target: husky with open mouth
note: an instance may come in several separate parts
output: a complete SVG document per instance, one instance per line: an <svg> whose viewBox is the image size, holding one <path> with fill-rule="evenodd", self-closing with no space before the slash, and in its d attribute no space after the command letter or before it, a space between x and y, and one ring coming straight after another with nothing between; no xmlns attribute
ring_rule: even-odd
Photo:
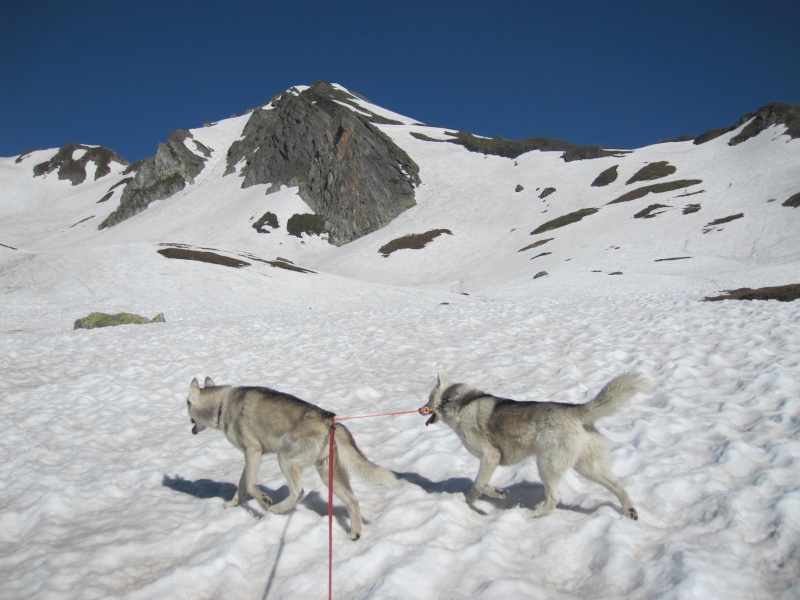
<svg viewBox="0 0 800 600"><path fill-rule="evenodd" d="M453 429L469 452L480 459L479 472L465 499L471 504L482 494L495 498L504 498L505 491L488 486L496 467L516 464L535 454L540 477L544 487L545 499L533 510L533 516L542 517L551 513L559 501L558 486L566 471L572 466L580 474L610 490L621 502L624 516L637 520L638 514L628 494L611 470L607 439L595 429L595 421L617 411L636 394L647 389L644 381L638 374L628 373L614 378L588 403L575 405L552 402L524 402L496 397L461 383L453 383L444 376L439 376L426 404L418 410L422 415L431 415L426 425L442 421Z"/></svg>
<svg viewBox="0 0 800 600"><path fill-rule="evenodd" d="M335 414L288 394L262 387L217 386L207 377L202 388L195 378L191 383L187 400L188 412L193 425L192 433L196 434L209 427L221 430L229 441L245 454L245 464L234 499L225 503L226 508L238 506L249 494L259 502L264 509L274 513L283 513L292 509L304 495L301 474L304 467L314 464L324 484L328 485L328 469L329 437ZM343 425L336 423L333 493L345 504L351 521L350 539L356 540L361 536L362 524L359 504L349 484L350 474L372 483L389 484L397 480L393 473L369 461L359 449L350 431ZM279 467L289 483L289 497L272 506L272 500L257 487L257 480L262 454L277 453Z"/></svg>

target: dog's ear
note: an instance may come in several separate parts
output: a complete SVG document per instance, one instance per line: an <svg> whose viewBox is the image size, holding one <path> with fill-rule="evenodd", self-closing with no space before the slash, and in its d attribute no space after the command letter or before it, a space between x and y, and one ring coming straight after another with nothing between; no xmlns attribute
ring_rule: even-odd
<svg viewBox="0 0 800 600"><path fill-rule="evenodd" d="M190 391L194 391L200 389L199 383L198 382L196 378L193 378L193 379L190 385Z"/></svg>
<svg viewBox="0 0 800 600"><path fill-rule="evenodd" d="M215 384L211 378L211 377L206 376L208 377L205 378L204 387L213 387L216 385Z"/></svg>
<svg viewBox="0 0 800 600"><path fill-rule="evenodd" d="M441 389L451 386L451 380L447 373L443 372L439 372L437 375L437 388Z"/></svg>

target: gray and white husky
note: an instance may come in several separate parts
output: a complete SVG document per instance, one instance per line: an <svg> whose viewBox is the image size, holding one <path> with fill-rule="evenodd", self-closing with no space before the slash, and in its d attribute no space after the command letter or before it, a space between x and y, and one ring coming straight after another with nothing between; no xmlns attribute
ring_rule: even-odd
<svg viewBox="0 0 800 600"><path fill-rule="evenodd" d="M187 402L189 415L193 425L192 432L196 434L209 427L221 430L229 441L245 454L245 465L234 498L224 504L226 508L238 506L249 494L259 502L264 509L274 513L283 513L293 508L304 495L301 474L304 467L314 465L324 483L328 484L328 460L330 432L335 414L288 394L263 387L216 386L210 378L206 378L202 389L196 379L191 382ZM345 505L351 520L350 539L356 540L361 536L362 524L359 504L350 486L349 479L351 474L371 483L388 484L396 480L394 473L370 462L358 448L352 435L346 427L337 423L335 427L334 480L333 492ZM258 488L257 480L262 454L275 453L281 470L289 483L289 496L274 506L269 497Z"/></svg>
<svg viewBox="0 0 800 600"><path fill-rule="evenodd" d="M544 501L534 509L533 516L542 517L551 513L559 501L558 486L566 471L572 466L580 474L610 490L622 504L624 515L634 520L638 519L638 514L624 488L611 471L607 440L595 428L596 421L615 412L636 394L646 389L644 380L638 374L628 373L614 378L588 403L577 405L548 402L522 402L496 397L461 383L453 383L440 374L430 395L428 403L419 409L419 413L432 415L426 425L442 420L455 431L468 451L480 459L479 472L465 499L471 504L482 494L495 498L504 498L505 491L487 486L496 467L515 464L532 455L537 455L537 466L545 494Z"/></svg>

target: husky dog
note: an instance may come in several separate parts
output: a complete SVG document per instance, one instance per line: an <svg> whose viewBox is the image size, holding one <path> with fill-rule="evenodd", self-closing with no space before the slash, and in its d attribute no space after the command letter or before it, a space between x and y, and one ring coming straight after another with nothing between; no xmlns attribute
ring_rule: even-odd
<svg viewBox="0 0 800 600"><path fill-rule="evenodd" d="M291 510L304 495L301 478L303 468L313 463L326 486L328 482L329 437L335 414L288 394L261 387L216 386L210 378L206 378L202 389L196 379L191 382L187 402L190 419L193 424L192 433L196 434L209 427L221 430L229 441L245 454L245 465L234 498L225 503L225 507L234 507L244 502L248 493L258 501L265 510L279 514ZM396 479L393 473L372 463L361 453L348 429L337 422L335 439L334 480L333 492L345 505L351 520L350 539L356 540L361 536L362 525L359 504L350 486L349 479L351 474L372 483L389 484ZM256 486L262 454L277 453L279 467L289 483L289 496L276 505Z"/></svg>
<svg viewBox="0 0 800 600"><path fill-rule="evenodd" d="M621 502L624 515L634 520L638 519L638 514L624 488L611 471L607 440L594 428L595 421L616 411L637 393L645 390L644 380L636 374L628 373L611 380L589 403L574 405L551 402L521 402L497 397L475 389L465 384L454 384L444 376L439 376L426 405L418 409L422 415L432 415L426 425L442 420L455 431L468 451L480 459L479 472L465 499L471 504L482 494L495 498L505 498L505 491L487 486L491 477L498 465L513 465L532 455L537 454L537 465L545 494L544 501L534 509L533 517L542 517L551 513L559 501L558 485L568 469L573 466L579 474L609 489Z"/></svg>

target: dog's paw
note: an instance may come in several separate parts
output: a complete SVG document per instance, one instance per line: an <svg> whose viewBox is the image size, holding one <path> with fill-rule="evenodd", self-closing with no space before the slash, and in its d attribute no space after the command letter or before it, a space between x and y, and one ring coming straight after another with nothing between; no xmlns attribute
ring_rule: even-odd
<svg viewBox="0 0 800 600"><path fill-rule="evenodd" d="M355 541L359 540L361 536L361 532L355 532L351 531L348 535L348 538L353 541Z"/></svg>
<svg viewBox="0 0 800 600"><path fill-rule="evenodd" d="M494 498L500 499L504 499L506 497L506 493L505 489L495 488L491 494L487 494Z"/></svg>
<svg viewBox="0 0 800 600"><path fill-rule="evenodd" d="M239 503L238 496L234 496L234 498L228 501L224 502L223 506L225 509L238 507Z"/></svg>
<svg viewBox="0 0 800 600"><path fill-rule="evenodd" d="M266 511L275 512L272 502L271 498L264 494L260 494L262 495L256 497L256 499L259 503Z"/></svg>
<svg viewBox="0 0 800 600"><path fill-rule="evenodd" d="M626 512L626 516L631 519L634 520L638 520L638 513L635 508L631 507Z"/></svg>

